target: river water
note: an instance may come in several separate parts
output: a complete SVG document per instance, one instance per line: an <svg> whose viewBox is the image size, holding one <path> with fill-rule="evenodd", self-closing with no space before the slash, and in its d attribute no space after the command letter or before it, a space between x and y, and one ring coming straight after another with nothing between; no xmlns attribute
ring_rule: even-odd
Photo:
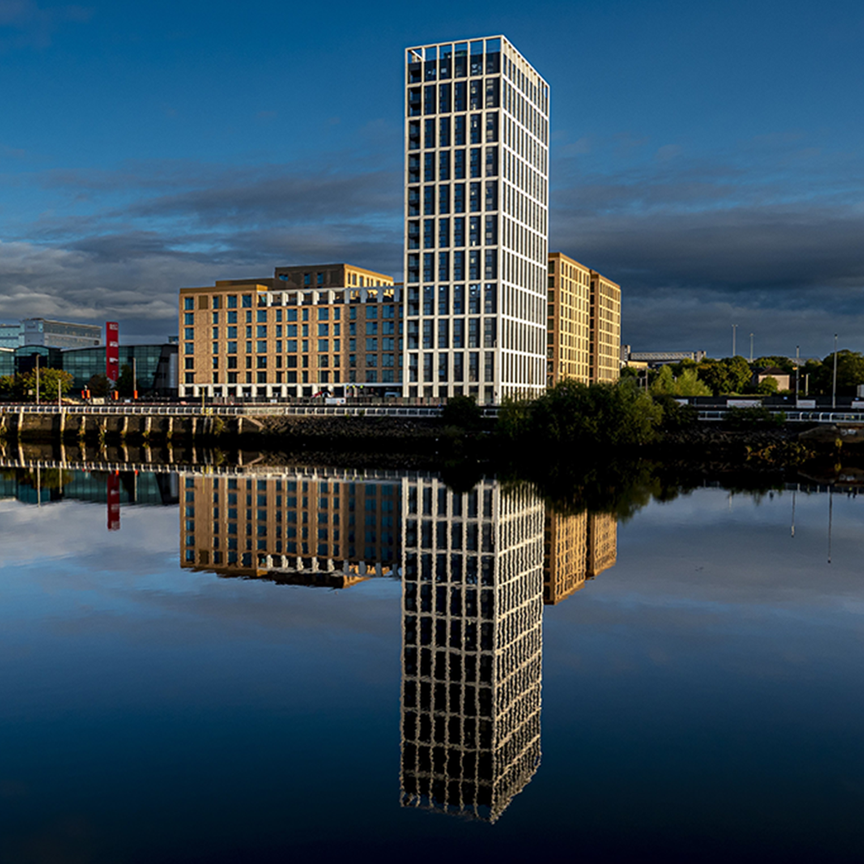
<svg viewBox="0 0 864 864"><path fill-rule="evenodd" d="M858 861L864 839L864 499L847 489L785 488L755 494L705 487L629 510L625 521L610 513L556 512L530 486L487 479L455 492L434 473L259 467L150 474L4 469L0 483L0 862L210 862L363 859L386 861L550 860L607 861Z"/></svg>

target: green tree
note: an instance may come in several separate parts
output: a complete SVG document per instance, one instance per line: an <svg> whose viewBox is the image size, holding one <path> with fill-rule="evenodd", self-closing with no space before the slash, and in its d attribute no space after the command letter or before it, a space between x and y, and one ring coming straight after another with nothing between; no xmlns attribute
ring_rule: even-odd
<svg viewBox="0 0 864 864"><path fill-rule="evenodd" d="M838 395L854 395L858 385L864 384L864 354L843 349L837 352L837 389ZM824 390L826 394L833 391L834 357L833 353L825 358L822 363L824 383Z"/></svg>
<svg viewBox="0 0 864 864"><path fill-rule="evenodd" d="M87 389L89 389L91 396L98 398L108 396L111 388L110 382L105 374L95 373L89 380L87 384Z"/></svg>
<svg viewBox="0 0 864 864"><path fill-rule="evenodd" d="M603 445L612 446L646 443L654 438L662 416L662 409L629 378L615 384L596 384L587 386L568 379L551 388L545 395L530 403L513 403L503 406L499 416L498 432L513 441L530 441L534 452L540 453L536 445L559 448L562 453L574 448Z"/></svg>
<svg viewBox="0 0 864 864"><path fill-rule="evenodd" d="M482 410L477 404L473 397L457 395L449 398L442 411L442 421L444 425L453 426L466 430L476 430L482 426L483 416Z"/></svg>
<svg viewBox="0 0 864 864"><path fill-rule="evenodd" d="M120 375L115 385L115 388L120 396L128 398L133 396L134 388L133 373L130 365L124 364L121 368Z"/></svg>
<svg viewBox="0 0 864 864"><path fill-rule="evenodd" d="M659 371L658 375L650 386L651 393L656 395L663 394L680 397L701 396L712 395L711 390L704 382L699 380L695 366L689 367L683 367L677 376L673 376L673 366L663 366Z"/></svg>
<svg viewBox="0 0 864 864"><path fill-rule="evenodd" d="M48 368L43 368L38 370L38 386L40 398L46 400L58 399L58 386L62 395L66 394L71 388L74 379L72 374L63 370ZM34 399L37 386L37 373L35 369L17 376L20 380L23 393L28 395L32 394Z"/></svg>
<svg viewBox="0 0 864 864"><path fill-rule="evenodd" d="M793 361L788 357L777 355L771 355L758 358L750 365L752 370L769 368L774 367L782 370L783 372L790 373L794 372L795 365Z"/></svg>
<svg viewBox="0 0 864 864"><path fill-rule="evenodd" d="M761 395L772 395L778 392L778 380L772 376L766 376L755 388L755 393Z"/></svg>
<svg viewBox="0 0 864 864"><path fill-rule="evenodd" d="M718 360L707 358L698 365L698 376L711 390L714 396L728 395L742 392L749 384L751 377L751 371L747 362L743 357L735 356Z"/></svg>

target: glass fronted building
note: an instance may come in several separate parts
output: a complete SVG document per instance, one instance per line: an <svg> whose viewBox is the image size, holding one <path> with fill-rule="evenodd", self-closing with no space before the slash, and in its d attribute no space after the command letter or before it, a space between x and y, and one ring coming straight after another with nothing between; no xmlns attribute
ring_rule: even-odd
<svg viewBox="0 0 864 864"><path fill-rule="evenodd" d="M177 345L167 344L149 345L119 345L119 363L121 374L124 366L134 367L137 389L141 394L152 393L160 395L177 395ZM74 376L72 388L73 392L85 389L93 375L106 375L106 359L105 346L96 347L73 349L62 352L62 368Z"/></svg>

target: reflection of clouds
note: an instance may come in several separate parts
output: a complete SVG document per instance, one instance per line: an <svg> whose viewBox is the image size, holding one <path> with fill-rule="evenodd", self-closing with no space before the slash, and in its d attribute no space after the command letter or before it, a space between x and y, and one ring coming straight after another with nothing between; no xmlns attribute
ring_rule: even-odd
<svg viewBox="0 0 864 864"><path fill-rule="evenodd" d="M864 501L834 496L833 564L827 565L827 495L796 495L796 538L790 537L791 492L764 497L760 504L744 494L734 496L730 512L727 491L706 489L664 504L652 503L619 528L618 561L615 570L569 601L546 610L546 663L591 670L591 674L621 675L663 666L682 674L701 664L719 674L731 672L748 679L835 675L837 663L857 663L862 645L861 563L864 546L861 530Z"/></svg>
<svg viewBox="0 0 864 864"><path fill-rule="evenodd" d="M106 505L67 501L44 504L40 507L8 500L0 503L0 534L3 538L3 564L21 564L47 558L83 557L92 561L93 566L111 566L116 563L118 553L126 565L134 567L141 558L176 552L177 508L121 507L121 532L108 532L106 528L107 516ZM106 556L100 565L100 555Z"/></svg>

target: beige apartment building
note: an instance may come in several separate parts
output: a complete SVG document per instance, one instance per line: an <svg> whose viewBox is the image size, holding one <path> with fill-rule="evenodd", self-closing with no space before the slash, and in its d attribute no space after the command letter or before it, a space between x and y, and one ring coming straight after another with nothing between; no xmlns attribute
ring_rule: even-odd
<svg viewBox="0 0 864 864"><path fill-rule="evenodd" d="M621 292L621 287L592 269L591 273L590 318L589 324L590 332L589 374L591 383L619 381L620 373Z"/></svg>
<svg viewBox="0 0 864 864"><path fill-rule="evenodd" d="M549 254L548 277L547 338L547 387L569 378L584 384L618 380L620 369L620 287L603 276L562 253L557 252Z"/></svg>
<svg viewBox="0 0 864 864"><path fill-rule="evenodd" d="M544 605L555 605L582 588L587 580L593 579L605 570L615 565L617 558L617 520L613 514L590 514L586 511L573 516L546 513L544 537Z"/></svg>
<svg viewBox="0 0 864 864"><path fill-rule="evenodd" d="M321 469L290 470L222 476L187 474L183 479L180 510L180 553L181 567L215 572L222 576L268 579L275 582L345 588L372 576L396 576L400 562L401 480L350 475Z"/></svg>
<svg viewBox="0 0 864 864"><path fill-rule="evenodd" d="M214 286L180 289L179 311L181 351L179 395L189 397L287 397L310 396L323 392L336 396L358 393L382 395L402 392L402 288L389 276L346 264L325 265L276 268L274 278L217 281Z"/></svg>

